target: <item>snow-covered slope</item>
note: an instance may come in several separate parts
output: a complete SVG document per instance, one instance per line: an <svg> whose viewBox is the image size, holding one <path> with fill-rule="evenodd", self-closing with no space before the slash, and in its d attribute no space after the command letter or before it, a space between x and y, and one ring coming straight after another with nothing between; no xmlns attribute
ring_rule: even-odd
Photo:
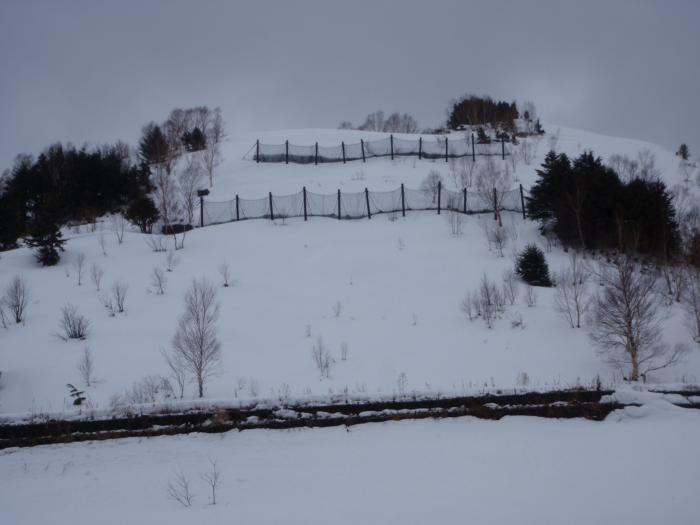
<svg viewBox="0 0 700 525"><path fill-rule="evenodd" d="M260 397L300 397L345 393L366 395L437 391L460 392L489 388L550 388L592 383L598 374L605 383L620 377L597 357L584 330L572 330L552 309L552 290L539 289L537 306L528 308L521 296L491 331L482 322L468 322L458 308L466 292L475 289L485 273L499 283L503 272L512 267L512 254L531 241L544 244L534 224L514 214L505 217L516 233L503 258L488 249L481 226L490 216L467 216L462 236L453 236L445 217L429 212L412 212L405 218L380 215L369 220L291 219L284 222L247 221L197 229L189 234L162 296L153 293L149 275L154 267L164 265L166 255L149 250L143 235L130 231L120 245L105 222L95 231L67 231L66 252L57 268L38 268L29 249L22 248L0 255L0 288L16 275L24 276L32 292L26 324L0 330L0 415L63 411L71 406L66 383L81 384L76 365L85 346L94 353L97 382L86 391L92 407L107 408L112 397L147 375L168 375L161 349L167 349L183 309L183 296L193 277L203 276L219 284L218 266L228 260L235 285L217 290L222 312L218 325L223 348L222 365L207 387L207 399L229 400ZM394 189L402 183L417 188L430 170L438 169L451 186L450 163L407 158L320 165L257 164L243 158L257 139L267 143L334 144L372 138L373 134L339 130L292 130L229 137L210 200L229 200L236 194L249 198L297 192L304 186L322 192ZM651 150L669 186L680 182L675 155L657 146L552 126L559 131L556 149L575 155L588 148L605 158L614 153L635 156L642 148ZM120 279L129 284L125 313L110 318L87 274L79 287L72 263L79 252L104 269L103 289ZM69 301L91 321L90 334L85 342L65 342L58 337L60 308ZM684 363L656 374L654 380L666 382L695 382L700 374L700 352L696 347ZM534 171L554 140L547 136L536 143L537 155L529 165L519 162L515 174L526 188L536 179ZM335 359L329 378L321 379L310 352L317 337L321 336ZM666 325L666 341L692 343L677 310ZM566 255L555 247L546 255L553 271L564 266ZM97 242L102 234L106 241L106 257ZM346 361L340 355L344 342L349 350ZM185 396L191 399L195 392L190 385ZM516 326L521 316L525 326Z"/></svg>

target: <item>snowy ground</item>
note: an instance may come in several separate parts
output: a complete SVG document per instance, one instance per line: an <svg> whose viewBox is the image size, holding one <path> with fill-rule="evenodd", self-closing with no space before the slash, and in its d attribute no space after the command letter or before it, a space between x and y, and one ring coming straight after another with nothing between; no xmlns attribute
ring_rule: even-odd
<svg viewBox="0 0 700 525"><path fill-rule="evenodd" d="M505 218L518 234L502 258L488 250L480 224L491 217L467 217L462 236L452 236L446 219L431 212L411 212L405 219L379 215L370 220L295 219L273 223L263 220L219 225L190 232L163 297L152 292L149 275L154 267L164 264L165 255L149 250L142 235L129 232L120 246L106 224L106 257L97 243L101 232L71 231L62 262L55 268L38 268L26 247L0 255L0 288L16 275L23 275L32 290L26 325L0 331L0 416L63 411L70 405L66 383L81 384L76 365L86 345L94 354L97 383L86 390L92 408L105 409L114 394L120 394L146 375L168 373L159 349L168 347L182 309L182 298L193 277L205 276L217 284L220 280L217 268L227 259L236 285L218 290L222 309L218 327L223 346L222 366L207 388L208 400L321 396L330 394L391 395L403 391L467 393L484 388L513 388L526 373L530 388L557 388L591 383L598 374L608 384L620 375L598 359L583 330L572 330L552 309L552 290L538 290L538 306L529 309L521 296L491 331L480 322L469 323L458 309L465 292L476 288L484 273L499 283L504 270L512 268L512 254L533 240L545 246L534 223L524 222L516 213ZM249 198L298 191L302 185L322 191L395 188L402 182L417 188L430 169L439 169L450 184L449 163L409 158L317 166L258 164L242 158L258 136L231 137L210 199L229 199L236 193ZM605 158L615 152L634 156L640 149L651 148L669 185L680 182L675 156L657 146L561 128L556 149L575 155L589 147ZM88 275L92 263L104 268L103 289L119 279L129 283L125 314L109 318ZM259 134L262 142L327 143L359 139L358 131L306 130ZM63 342L57 335L60 309L69 301L92 323L86 342ZM700 353L696 347L684 363L655 375L654 381L692 383L700 376ZM336 361L329 379L321 379L310 354L316 336L322 336ZM527 188L535 178L534 170L553 141L547 136L539 141L538 156L530 165L518 164L516 174ZM691 342L679 311L674 310L665 333L668 343ZM72 263L79 252L86 253L88 270L80 287ZM547 256L553 272L564 266L566 255L555 247ZM513 328L511 322L521 316L526 328ZM342 343L348 343L348 360L341 360ZM337 318L333 311L338 302L343 306ZM191 385L185 397L195 396Z"/></svg>
<svg viewBox="0 0 700 525"><path fill-rule="evenodd" d="M60 445L0 452L0 505L4 522L16 525L41 523L102 524L143 523L194 523L387 524L463 523L582 524L696 524L700 511L697 495L700 459L696 438L700 432L700 412L660 404L614 412L603 422L512 417L493 422L469 418L362 425L358 427L285 431L252 431ZM166 487L181 470L190 478L195 499L188 509L167 498ZM208 505L208 488L199 476L208 469L209 460L216 460L222 474L217 506Z"/></svg>

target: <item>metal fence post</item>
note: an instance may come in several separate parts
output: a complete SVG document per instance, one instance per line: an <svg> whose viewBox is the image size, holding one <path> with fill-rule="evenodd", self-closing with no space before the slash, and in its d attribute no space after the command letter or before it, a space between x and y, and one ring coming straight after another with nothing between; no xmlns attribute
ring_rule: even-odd
<svg viewBox="0 0 700 525"><path fill-rule="evenodd" d="M259 138L256 142L256 163L259 163L260 161L260 143Z"/></svg>
<svg viewBox="0 0 700 525"><path fill-rule="evenodd" d="M204 227L204 197L200 195L200 227Z"/></svg>
<svg viewBox="0 0 700 525"><path fill-rule="evenodd" d="M466 215L467 211L467 189L465 188L463 188L463 211Z"/></svg>
<svg viewBox="0 0 700 525"><path fill-rule="evenodd" d="M418 157L419 155L419 160L422 159L422 137L419 137L419 152Z"/></svg>
<svg viewBox="0 0 700 525"><path fill-rule="evenodd" d="M394 148L393 135L394 134L390 135L390 144L391 158L393 161L394 157Z"/></svg>
<svg viewBox="0 0 700 525"><path fill-rule="evenodd" d="M369 198L369 193L367 188L365 188L365 196L366 200L367 212L368 219L371 219L371 212Z"/></svg>
<svg viewBox="0 0 700 525"><path fill-rule="evenodd" d="M438 181L437 201L437 213L440 214L441 212L441 181Z"/></svg>
<svg viewBox="0 0 700 525"><path fill-rule="evenodd" d="M288 164L289 162L289 142L287 139L285 142L285 163Z"/></svg>
<svg viewBox="0 0 700 525"><path fill-rule="evenodd" d="M238 221L240 220L239 213L239 197L237 193L235 197L236 209L236 221Z"/></svg>
<svg viewBox="0 0 700 525"><path fill-rule="evenodd" d="M402 216L405 217L405 194L404 185L402 182L401 187L401 198L402 212Z"/></svg>
<svg viewBox="0 0 700 525"><path fill-rule="evenodd" d="M524 221L526 218L526 211L524 199L524 195L523 188L522 184L519 184L520 199L521 201L522 214Z"/></svg>
<svg viewBox="0 0 700 525"><path fill-rule="evenodd" d="M498 220L498 206L497 195L497 191L494 187L493 192L493 196L494 216L494 220Z"/></svg>
<svg viewBox="0 0 700 525"><path fill-rule="evenodd" d="M472 158L473 162L475 162L475 150L474 135L475 134L471 133L471 140Z"/></svg>
<svg viewBox="0 0 700 525"><path fill-rule="evenodd" d="M362 156L363 163L366 161L365 156L364 142L362 138L361 140L361 144Z"/></svg>
<svg viewBox="0 0 700 525"><path fill-rule="evenodd" d="M318 165L318 142L316 142L315 145L315 165Z"/></svg>
<svg viewBox="0 0 700 525"><path fill-rule="evenodd" d="M504 136L501 137L502 155L502 160L505 160L505 140Z"/></svg>
<svg viewBox="0 0 700 525"><path fill-rule="evenodd" d="M446 135L445 140L445 161L448 162L448 138Z"/></svg>
<svg viewBox="0 0 700 525"><path fill-rule="evenodd" d="M338 189L337 194L337 198L338 216L338 220L341 220L341 191L342 190Z"/></svg>
<svg viewBox="0 0 700 525"><path fill-rule="evenodd" d="M275 221L274 220L274 216L273 205L272 194L273 193L269 192L269 200L270 216L271 220Z"/></svg>
<svg viewBox="0 0 700 525"><path fill-rule="evenodd" d="M307 221L307 197L306 188L304 185L303 190L303 207L304 217L304 221Z"/></svg>
<svg viewBox="0 0 700 525"><path fill-rule="evenodd" d="M342 152L342 159L344 164L346 163L345 146L344 142L341 142Z"/></svg>

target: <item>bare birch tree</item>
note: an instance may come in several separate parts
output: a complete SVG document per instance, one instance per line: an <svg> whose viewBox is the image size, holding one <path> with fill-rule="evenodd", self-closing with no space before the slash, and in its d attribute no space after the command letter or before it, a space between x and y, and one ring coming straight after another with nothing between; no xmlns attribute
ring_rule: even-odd
<svg viewBox="0 0 700 525"><path fill-rule="evenodd" d="M202 168L196 155L191 155L187 160L185 168L179 173L179 192L186 225L193 225L198 202L197 194L202 178ZM182 244L184 245L185 232L183 230L182 239Z"/></svg>
<svg viewBox="0 0 700 525"><path fill-rule="evenodd" d="M569 258L569 267L561 272L556 280L556 285L554 301L556 310L566 319L572 328L580 328L582 320L589 306L589 304L586 294L590 274L580 257L577 251L572 251Z"/></svg>
<svg viewBox="0 0 700 525"><path fill-rule="evenodd" d="M665 318L666 310L663 304L663 297L656 291L656 278L655 274L642 268L629 257L621 256L610 263L601 263L594 274L604 288L593 300L592 305L590 338L599 349L599 353L608 363L626 370L627 378L632 381L637 381L640 377L644 379L647 373L669 366L679 361L688 348L679 345L672 349L662 342L662 322Z"/></svg>
<svg viewBox="0 0 700 525"><path fill-rule="evenodd" d="M502 226L502 222L501 213L506 192L511 189L512 181L510 171L501 169L491 157L488 157L486 161L480 167L476 177L476 183L477 193L484 206L488 209L493 209L499 226Z"/></svg>
<svg viewBox="0 0 700 525"><path fill-rule="evenodd" d="M77 275L78 282L77 283L80 287L82 283L82 278L85 272L86 255L82 252L78 252L73 262L73 267Z"/></svg>
<svg viewBox="0 0 700 525"><path fill-rule="evenodd" d="M93 384L94 369L94 359L90 350L88 347L86 347L77 365L77 368L81 378L88 388Z"/></svg>
<svg viewBox="0 0 700 525"><path fill-rule="evenodd" d="M216 291L213 285L204 278L193 280L192 284L185 296L185 310L172 341L172 345L176 359L181 360L188 372L193 375L198 387L198 397L203 397L206 380L215 372L215 368L220 363L221 351L221 345L217 337L216 321L219 315L220 308L216 298Z"/></svg>

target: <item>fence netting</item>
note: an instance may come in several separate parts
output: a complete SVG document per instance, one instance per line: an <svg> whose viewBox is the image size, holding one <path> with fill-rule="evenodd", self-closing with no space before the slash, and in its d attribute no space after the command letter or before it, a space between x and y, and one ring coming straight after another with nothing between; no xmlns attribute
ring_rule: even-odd
<svg viewBox="0 0 700 525"><path fill-rule="evenodd" d="M450 190L440 186L426 189L414 189L402 187L389 191L338 192L330 194L321 194L304 190L294 194L278 196L270 194L266 197L257 199L245 199L237 197L229 201L217 202L203 200L204 208L202 212L203 226L247 219L283 219L293 217L328 217L344 219L360 219L383 213L401 213L414 210L433 210L450 211L467 214L492 213L496 210L524 213L522 187L496 193L465 190Z"/></svg>
<svg viewBox="0 0 700 525"><path fill-rule="evenodd" d="M424 138L406 139L391 136L373 141L362 141L355 143L344 143L334 146L306 145L297 145L286 142L282 144L263 144L258 141L251 150L253 154L252 158L258 162L311 164L354 161L377 157L415 156L428 159L443 159L473 156L505 156L510 153L504 142L475 143L473 139L439 136Z"/></svg>

